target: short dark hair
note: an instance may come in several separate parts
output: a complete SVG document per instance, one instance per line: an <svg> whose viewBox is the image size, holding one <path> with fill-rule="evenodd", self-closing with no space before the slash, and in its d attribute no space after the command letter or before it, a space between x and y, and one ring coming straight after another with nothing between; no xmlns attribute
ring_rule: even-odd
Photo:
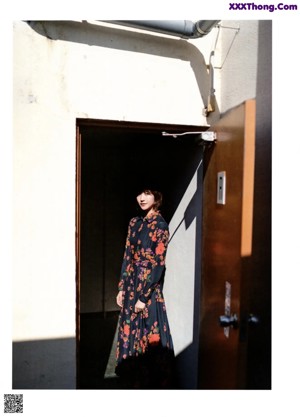
<svg viewBox="0 0 300 417"><path fill-rule="evenodd" d="M142 190L140 194L144 192L145 193L149 193L153 195L154 197L155 202L153 206L154 210L158 210L158 209L162 204L163 196L161 192L159 191L147 188L146 188Z"/></svg>

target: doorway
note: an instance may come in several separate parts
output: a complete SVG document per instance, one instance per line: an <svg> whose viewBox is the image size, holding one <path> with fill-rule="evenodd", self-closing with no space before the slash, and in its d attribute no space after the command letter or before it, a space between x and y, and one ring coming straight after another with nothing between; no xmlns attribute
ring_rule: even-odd
<svg viewBox="0 0 300 417"><path fill-rule="evenodd" d="M115 300L128 224L129 220L138 214L135 198L141 187L152 187L162 191L164 198L161 212L167 222L171 223L178 208L182 203L196 171L198 184L202 182L201 169L203 149L195 140L195 134L176 138L162 135L164 131L172 133L204 131L207 127L151 124L87 120L80 118L77 122L77 312L77 383L78 389L125 388L118 385L118 379L114 377L110 364L114 359L114 342L119 310ZM190 304L196 307L194 299L199 287L200 268L196 271L199 260L195 261L197 249L195 241L201 242L201 227L195 227L194 241L190 243L193 254L190 260L192 272L191 277L192 282L197 280L198 284L193 286L195 294L190 294ZM188 200L190 224L197 217L193 214L197 206L201 212L202 201L199 193L200 198ZM189 344L189 358L192 364L199 353L193 342L199 339L192 334ZM193 309L192 332L196 331L199 324L199 314ZM169 319L175 309L170 289L170 296L167 302ZM186 368L184 352L179 353L181 369ZM175 246L177 228L174 223L172 242ZM173 251L166 263L171 264L176 255ZM176 329L171 326L171 332L176 334ZM201 217L196 222L201 226ZM181 278L174 276L174 281ZM189 223L184 230L189 228ZM185 318L190 321L190 317Z"/></svg>

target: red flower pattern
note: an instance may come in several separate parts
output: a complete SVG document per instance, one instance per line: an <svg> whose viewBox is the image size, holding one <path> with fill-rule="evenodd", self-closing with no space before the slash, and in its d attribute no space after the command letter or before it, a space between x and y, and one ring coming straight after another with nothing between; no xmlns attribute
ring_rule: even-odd
<svg viewBox="0 0 300 417"><path fill-rule="evenodd" d="M159 345L173 349L172 338L170 332L162 290L162 280L165 267L165 258L167 250L169 235L168 225L159 213L152 217L144 219L140 217L133 218L129 224L122 267L120 280L118 288L124 292L123 306L120 313L118 338L116 356L118 367L125 358L137 356L145 353L150 345ZM134 306L138 299L147 305L141 313L134 313Z"/></svg>

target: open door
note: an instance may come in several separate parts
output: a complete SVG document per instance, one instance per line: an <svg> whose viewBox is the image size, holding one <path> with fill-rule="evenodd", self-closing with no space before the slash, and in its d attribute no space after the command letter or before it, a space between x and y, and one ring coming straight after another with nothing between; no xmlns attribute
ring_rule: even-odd
<svg viewBox="0 0 300 417"><path fill-rule="evenodd" d="M175 344L179 368L180 388L197 388L197 364L199 341L199 292L201 267L200 256L201 241L203 149L195 139L200 131L206 131L207 127L90 120L77 119L77 214L76 218L77 300L77 389L98 389L103 388L124 389L114 374L115 356L115 333L119 310L115 300L129 219L138 214L135 197L142 186L149 183L157 185L164 196L161 212L170 226L171 240L169 246L164 292L171 329ZM183 133L187 131L196 133L177 137L172 134ZM171 135L162 135L168 131Z"/></svg>
<svg viewBox="0 0 300 417"><path fill-rule="evenodd" d="M203 199L203 244L202 259L200 339L199 360L199 389L244 389L246 384L247 352L247 336L248 326L256 323L256 318L248 308L248 293L251 280L252 229L254 184L255 128L255 100L250 100L229 112L214 126L210 129L216 132L217 136L216 144L206 152L204 168Z"/></svg>

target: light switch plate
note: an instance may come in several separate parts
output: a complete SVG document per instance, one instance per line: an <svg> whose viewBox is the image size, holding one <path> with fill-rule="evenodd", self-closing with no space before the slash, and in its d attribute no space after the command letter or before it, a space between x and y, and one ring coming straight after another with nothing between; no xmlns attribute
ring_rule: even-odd
<svg viewBox="0 0 300 417"><path fill-rule="evenodd" d="M220 204L225 205L226 203L226 172L224 171L220 171L222 172L218 172L217 177L217 204Z"/></svg>

